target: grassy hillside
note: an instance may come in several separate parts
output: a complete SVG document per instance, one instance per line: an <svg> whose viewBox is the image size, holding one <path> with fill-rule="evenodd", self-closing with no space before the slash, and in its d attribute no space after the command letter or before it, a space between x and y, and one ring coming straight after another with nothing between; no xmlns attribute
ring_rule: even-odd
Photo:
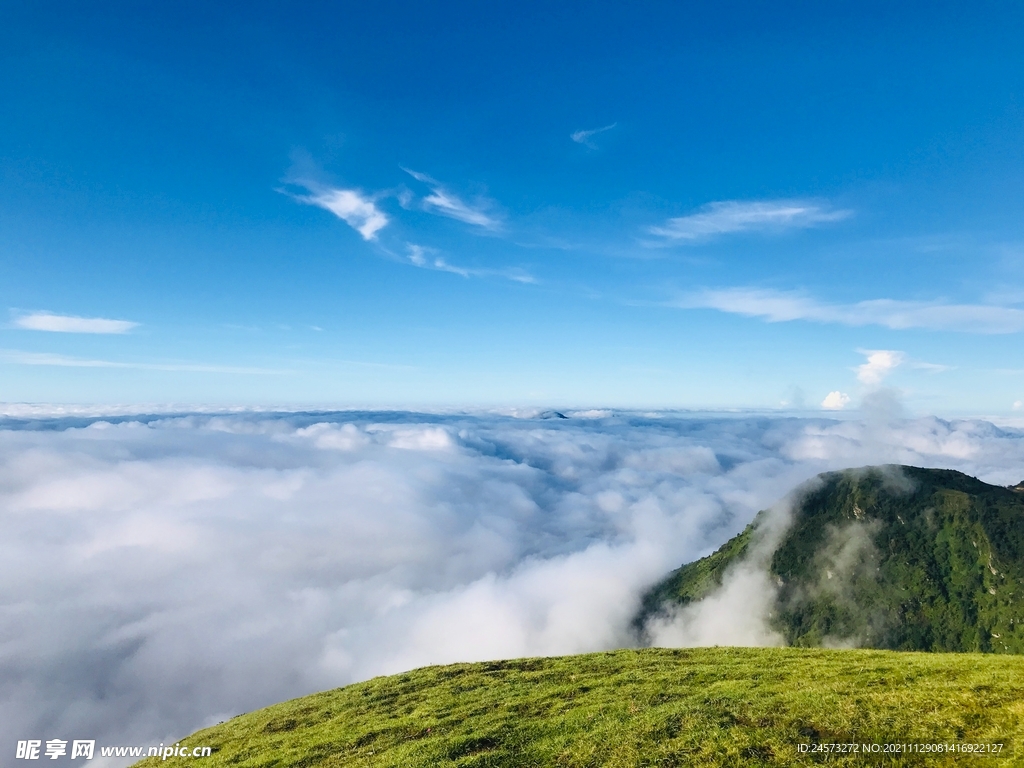
<svg viewBox="0 0 1024 768"><path fill-rule="evenodd" d="M1024 495L1020 487L995 487L955 471L901 467L881 467L824 474L810 486L794 509L792 526L768 557L768 567L779 588L773 615L774 627L793 645L811 646L837 644L907 650L1024 653ZM755 547L764 513L750 527L711 556L678 569L648 595L638 625L667 602L683 605L701 599L721 583L730 566Z"/></svg>
<svg viewBox="0 0 1024 768"><path fill-rule="evenodd" d="M843 765L1012 765L1024 746L1024 657L803 649L714 649L643 649L568 657L432 667L374 680L272 706L200 732L184 742L214 747L214 756L199 761L206 768L401 766L405 768L563 766L728 766ZM870 743L1003 742L1000 756L979 758L964 754L875 756L799 754L797 745L817 742ZM168 765L152 758L139 766Z"/></svg>

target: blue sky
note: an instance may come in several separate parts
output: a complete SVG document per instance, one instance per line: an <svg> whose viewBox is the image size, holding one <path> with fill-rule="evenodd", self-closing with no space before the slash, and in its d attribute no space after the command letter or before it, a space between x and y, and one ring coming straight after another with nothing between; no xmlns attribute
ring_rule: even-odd
<svg viewBox="0 0 1024 768"><path fill-rule="evenodd" d="M896 389L913 412L1007 414L1024 409L1024 230L1024 9L1016 3L657 4L537 3L209 4L34 3L5 4L0 26L0 401L425 406L822 407L853 408L879 387Z"/></svg>

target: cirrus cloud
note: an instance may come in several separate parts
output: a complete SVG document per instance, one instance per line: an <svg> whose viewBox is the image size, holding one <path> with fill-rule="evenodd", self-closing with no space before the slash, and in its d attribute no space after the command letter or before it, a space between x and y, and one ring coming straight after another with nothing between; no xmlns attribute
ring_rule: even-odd
<svg viewBox="0 0 1024 768"><path fill-rule="evenodd" d="M477 277L498 277L525 284L534 284L538 282L536 278L521 268L487 269L465 267L453 264L439 254L437 250L429 247L407 242L406 247L408 263L420 268L450 273L466 278Z"/></svg>
<svg viewBox="0 0 1024 768"><path fill-rule="evenodd" d="M390 223L388 217L377 207L375 199L356 189L326 188L308 188L312 194L295 196L297 200L323 208L340 218L361 235L367 241L376 240L377 233Z"/></svg>
<svg viewBox="0 0 1024 768"><path fill-rule="evenodd" d="M423 210L454 219L487 230L499 230L502 225L501 219L490 212L495 205L492 201L479 197L475 204L469 204L430 176L405 168L406 172L415 179L431 187L431 193L422 199Z"/></svg>
<svg viewBox="0 0 1024 768"><path fill-rule="evenodd" d="M617 123L613 123L596 129L578 130L570 134L570 139L574 142L585 146L591 149L597 149L596 144L591 140L595 135L612 130L617 127Z"/></svg>
<svg viewBox="0 0 1024 768"><path fill-rule="evenodd" d="M20 350L0 349L0 361L17 365L74 368L105 368L147 370L173 372L215 373L253 375L276 374L287 374L292 372L286 370L198 363L177 362L173 363L156 363L117 361L84 358L50 353L29 352Z"/></svg>
<svg viewBox="0 0 1024 768"><path fill-rule="evenodd" d="M761 319L770 322L806 321L856 326L876 325L898 330L916 328L988 334L1016 333L1024 329L1024 310L1003 306L877 299L848 303L824 303L802 293L743 287L719 289L711 289L686 295L671 303L678 308L704 308Z"/></svg>
<svg viewBox="0 0 1024 768"><path fill-rule="evenodd" d="M724 234L759 231L767 232L809 228L842 220L852 215L852 211L832 208L816 202L797 200L741 201L732 200L709 203L693 214L668 219L663 225L649 227L647 231L668 241L679 242L699 242Z"/></svg>
<svg viewBox="0 0 1024 768"><path fill-rule="evenodd" d="M116 319L62 315L44 311L40 311L16 316L12 323L18 328L28 330L65 333L110 334L125 334L140 324L136 322Z"/></svg>

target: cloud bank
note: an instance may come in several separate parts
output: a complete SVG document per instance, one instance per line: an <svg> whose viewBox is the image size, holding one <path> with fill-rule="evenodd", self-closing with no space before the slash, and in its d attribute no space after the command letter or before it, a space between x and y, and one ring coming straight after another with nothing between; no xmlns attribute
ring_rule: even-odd
<svg viewBox="0 0 1024 768"><path fill-rule="evenodd" d="M1024 479L1024 432L976 421L900 420L884 415L863 421L688 417L672 414L569 413L570 419L394 413L317 413L43 418L36 411L0 422L0 582L5 599L0 610L0 749L13 749L16 739L87 737L109 744L165 742L243 711L328 687L430 663L598 650L634 644L630 623L644 590L677 565L710 552L797 484L823 470L887 461L953 467L1005 485ZM672 642L740 642L743 634L697 622L695 632ZM758 584L737 582L729 603L740 605Z"/></svg>
<svg viewBox="0 0 1024 768"><path fill-rule="evenodd" d="M711 290L687 295L674 304L681 308L705 308L762 319L768 322L786 322L800 320L856 326L876 325L898 330L916 328L990 334L1012 333L1024 330L1024 310L998 306L876 299L847 304L832 304L824 303L800 293L741 287Z"/></svg>
<svg viewBox="0 0 1024 768"><path fill-rule="evenodd" d="M49 312L36 312L17 316L13 322L15 327L27 330L68 333L109 334L125 334L140 324L132 321L102 318L89 318L54 314Z"/></svg>
<svg viewBox="0 0 1024 768"><path fill-rule="evenodd" d="M743 232L767 232L809 228L842 220L852 215L852 211L835 209L812 202L797 200L775 200L771 201L720 201L707 204L696 213L686 216L668 219L665 225L650 227L648 231L669 241L686 242L698 242L720 235Z"/></svg>

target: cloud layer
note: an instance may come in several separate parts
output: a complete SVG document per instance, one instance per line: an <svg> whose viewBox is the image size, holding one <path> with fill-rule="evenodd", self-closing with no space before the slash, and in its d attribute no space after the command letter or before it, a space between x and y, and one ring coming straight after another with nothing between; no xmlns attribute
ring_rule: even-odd
<svg viewBox="0 0 1024 768"><path fill-rule="evenodd" d="M430 663L598 650L635 643L628 624L645 589L674 567L710 551L801 481L825 469L889 461L958 468L1007 485L1024 479L1024 433L981 422L896 421L884 416L855 421L679 417L592 412L568 420L385 413L187 415L175 417L82 417L6 419L0 432L0 580L5 598L0 615L0 749L12 748L15 739L87 734L109 744L164 742L242 711L356 680ZM701 626L687 642L730 637L728 628Z"/></svg>
<svg viewBox="0 0 1024 768"><path fill-rule="evenodd" d="M696 213L687 216L671 218L663 226L649 227L649 232L670 241L696 242L731 233L758 231L766 232L809 228L845 219L852 215L851 211L834 209L812 202L797 200L773 200L769 201L720 201L707 204Z"/></svg>

